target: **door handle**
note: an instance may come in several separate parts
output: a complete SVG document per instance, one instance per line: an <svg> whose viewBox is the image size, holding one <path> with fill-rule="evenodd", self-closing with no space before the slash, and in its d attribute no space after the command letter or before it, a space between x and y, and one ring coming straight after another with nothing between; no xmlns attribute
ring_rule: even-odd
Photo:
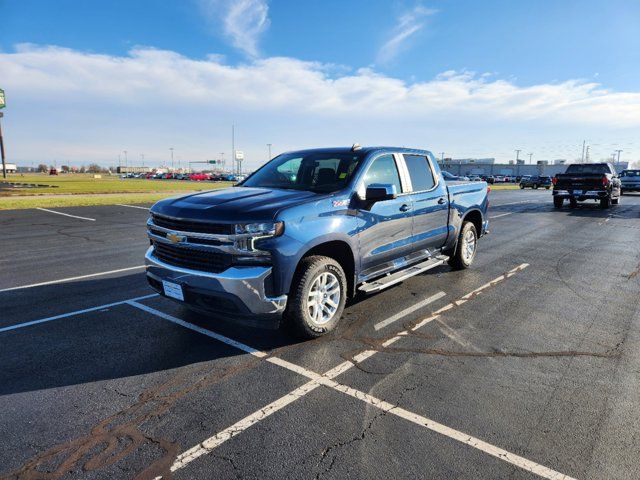
<svg viewBox="0 0 640 480"><path fill-rule="evenodd" d="M442 198L439 198L437 203L441 205L445 203L446 201L444 197L440 197Z"/></svg>
<svg viewBox="0 0 640 480"><path fill-rule="evenodd" d="M407 204L404 204L400 207L400 211L405 212L411 210L411 206Z"/></svg>

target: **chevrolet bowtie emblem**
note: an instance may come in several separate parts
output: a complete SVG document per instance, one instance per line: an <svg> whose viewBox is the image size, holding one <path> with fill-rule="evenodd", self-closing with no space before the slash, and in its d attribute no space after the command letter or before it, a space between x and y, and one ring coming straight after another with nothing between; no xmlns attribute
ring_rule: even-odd
<svg viewBox="0 0 640 480"><path fill-rule="evenodd" d="M172 243L176 244L177 243L185 242L186 240L186 236L177 234L177 233L172 232L166 234L166 238Z"/></svg>

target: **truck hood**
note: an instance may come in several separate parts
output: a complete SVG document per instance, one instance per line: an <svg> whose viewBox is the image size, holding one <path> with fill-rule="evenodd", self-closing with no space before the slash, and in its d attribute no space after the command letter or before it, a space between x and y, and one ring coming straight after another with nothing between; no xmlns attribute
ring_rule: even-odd
<svg viewBox="0 0 640 480"><path fill-rule="evenodd" d="M288 207L294 206L326 196L306 191L261 188L234 187L225 189L201 192L185 196L166 199L158 202L151 208L151 212L168 216L203 221L244 222L256 222L273 220L279 210Z"/></svg>

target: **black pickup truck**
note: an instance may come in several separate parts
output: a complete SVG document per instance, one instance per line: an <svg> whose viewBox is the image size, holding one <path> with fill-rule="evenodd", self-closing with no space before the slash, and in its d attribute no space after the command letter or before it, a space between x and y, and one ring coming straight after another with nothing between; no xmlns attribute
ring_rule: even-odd
<svg viewBox="0 0 640 480"><path fill-rule="evenodd" d="M575 164L569 165L565 173L556 175L553 179L553 199L555 208L561 208L565 199L568 199L571 207L575 207L579 201L592 200L598 201L603 209L619 203L621 194L621 183L613 165L609 163L590 163L588 164Z"/></svg>

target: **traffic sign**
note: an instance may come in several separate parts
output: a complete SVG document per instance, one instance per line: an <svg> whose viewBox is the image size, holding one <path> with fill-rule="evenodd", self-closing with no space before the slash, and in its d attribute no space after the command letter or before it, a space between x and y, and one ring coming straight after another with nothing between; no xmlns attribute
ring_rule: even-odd
<svg viewBox="0 0 640 480"><path fill-rule="evenodd" d="M216 164L219 162L216 160L208 160L208 163L211 164Z"/></svg>
<svg viewBox="0 0 640 480"><path fill-rule="evenodd" d="M236 150L235 153L235 159L238 160L243 160L244 158L244 152L242 151Z"/></svg>
<svg viewBox="0 0 640 480"><path fill-rule="evenodd" d="M4 90L0 89L0 109L3 108L5 108L6 105L5 100L5 95Z"/></svg>

